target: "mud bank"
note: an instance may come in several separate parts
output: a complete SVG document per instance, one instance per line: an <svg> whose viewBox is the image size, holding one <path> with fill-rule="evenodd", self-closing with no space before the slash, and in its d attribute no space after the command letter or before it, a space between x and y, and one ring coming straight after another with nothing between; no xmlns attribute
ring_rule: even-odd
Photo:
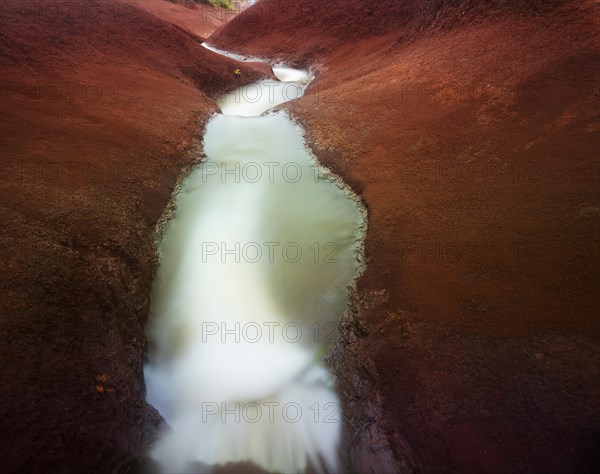
<svg viewBox="0 0 600 474"><path fill-rule="evenodd" d="M363 2L286 2L282 0L250 8L209 38L213 46L256 57L268 54L301 67L315 65L317 80L301 100L287 107L307 131L316 156L361 194L370 214L366 246L367 269L359 281L347 332L333 360L345 385L350 424L377 426L375 446L390 445L395 456L373 472L410 469L433 473L592 472L599 467L594 445L600 416L595 379L598 375L600 330L597 317L600 257L597 246L598 210L598 56L597 2L531 2L515 1L384 2L366 7ZM349 440L350 453L369 452L369 435ZM374 406L380 398L383 405L364 417L364 408ZM371 451L363 469L378 457Z"/></svg>

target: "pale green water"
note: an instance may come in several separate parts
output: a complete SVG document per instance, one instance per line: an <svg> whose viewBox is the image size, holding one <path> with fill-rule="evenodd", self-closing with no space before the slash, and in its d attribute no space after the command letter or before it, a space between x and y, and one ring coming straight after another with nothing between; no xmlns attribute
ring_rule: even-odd
<svg viewBox="0 0 600 474"><path fill-rule="evenodd" d="M146 332L152 344L145 372L148 401L160 411L174 431L164 433L151 454L167 472L184 471L193 461L210 465L249 460L269 471L302 472L310 462L318 471L337 472L341 417L333 379L322 362L322 354L334 341L337 325L347 305L347 288L356 276L362 236L363 217L356 201L342 188L320 175L307 150L300 130L284 112L255 116L291 98L276 92L295 89L301 94L309 80L306 72L280 68L274 72L288 83L262 83L227 95L219 101L224 114L215 116L207 126L204 139L207 159L186 178L176 201L176 212L160 245L160 261L152 293L151 316ZM256 101L250 91L261 91Z"/></svg>

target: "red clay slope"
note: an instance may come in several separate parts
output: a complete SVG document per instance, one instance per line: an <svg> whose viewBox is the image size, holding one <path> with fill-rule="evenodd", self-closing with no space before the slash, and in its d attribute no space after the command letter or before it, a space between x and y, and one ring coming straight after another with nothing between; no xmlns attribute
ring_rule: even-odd
<svg viewBox="0 0 600 474"><path fill-rule="evenodd" d="M288 107L307 129L318 158L343 176L361 195L369 211L369 231L366 246L367 270L359 281L355 313L367 323L357 344L365 368L372 359L376 381L383 399L384 426L398 462L424 473L579 473L600 471L597 449L600 423L600 301L599 78L598 2L592 1L378 1L264 0L216 32L209 41L222 48L314 67L318 77L305 96ZM380 446L357 446L370 432L352 433L348 451L356 472L388 472L372 464ZM356 382L344 372L340 375L347 414L353 424L361 408L372 401L357 398Z"/></svg>
<svg viewBox="0 0 600 474"><path fill-rule="evenodd" d="M522 16L538 15L567 0L424 0L420 1L404 0L382 0L368 3L358 0L339 0L327 3L310 0L291 1L287 0L261 0L233 21L222 27L213 34L211 41L229 49L249 54L259 52L275 57L282 56L301 64L311 64L349 42L379 39L387 34L392 35L388 42L410 42L427 32L442 31L503 16L507 14Z"/></svg>
<svg viewBox="0 0 600 474"><path fill-rule="evenodd" d="M207 3L196 3L184 4L174 3L169 0L130 0L130 4L136 7L147 11L163 19L204 40L210 36L217 28L234 18L241 10L241 6L238 4L231 10L218 7L214 7Z"/></svg>
<svg viewBox="0 0 600 474"><path fill-rule="evenodd" d="M145 349L144 325L147 315L147 301L154 265L152 228L168 202L177 177L196 159L202 123L216 110L213 97L240 84L232 71L240 66L244 80L256 80L261 74L210 52L175 27L125 2L104 1L48 2L1 2L0 57L2 92L0 122L1 155L0 182L1 210L0 339L0 448L3 472L125 472L144 454L161 419L143 400L141 371Z"/></svg>

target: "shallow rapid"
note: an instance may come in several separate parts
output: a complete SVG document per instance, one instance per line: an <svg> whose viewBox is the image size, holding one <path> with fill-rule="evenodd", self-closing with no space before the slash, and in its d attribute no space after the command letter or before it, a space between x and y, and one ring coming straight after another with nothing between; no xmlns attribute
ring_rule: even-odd
<svg viewBox="0 0 600 474"><path fill-rule="evenodd" d="M172 429L164 432L150 454L166 472L209 469L213 465L249 461L271 472L304 472L309 466L317 472L338 472L341 415L333 378L322 359L335 340L339 321L348 304L348 289L357 275L364 220L357 198L315 162L305 144L301 130L284 111L262 113L275 106L301 96L311 79L307 72L281 67L273 69L280 81L260 81L227 94L218 101L223 113L212 117L206 128L204 139L206 159L185 178L175 199L175 211L159 244L159 264L153 287L147 334L150 342L149 360L144 370L148 401L159 410Z"/></svg>

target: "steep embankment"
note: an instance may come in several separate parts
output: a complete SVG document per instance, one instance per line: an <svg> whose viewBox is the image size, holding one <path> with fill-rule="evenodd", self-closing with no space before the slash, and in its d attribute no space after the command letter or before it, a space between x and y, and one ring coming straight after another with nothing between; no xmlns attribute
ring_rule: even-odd
<svg viewBox="0 0 600 474"><path fill-rule="evenodd" d="M366 472L386 442L378 437L373 448L361 412L374 394L364 382L348 375L353 361L374 378L383 400L381 421L398 461L431 473L592 472L599 467L596 449L600 416L598 384L600 327L598 322L600 266L599 244L599 72L598 3L593 1L401 1L361 2L357 1L279 0L255 5L210 37L212 45L250 55L282 58L296 64L316 67L317 79L303 98L287 107L306 126L318 158L342 175L362 196L369 210L369 232L366 244L367 270L359 282L353 334L347 336L346 354L358 354L357 360L336 355L336 364L347 364L341 377L347 412L354 427L350 456L360 472Z"/></svg>
<svg viewBox="0 0 600 474"><path fill-rule="evenodd" d="M102 1L46 2L2 2L0 67L2 76L0 191L1 205L0 247L2 251L1 291L0 400L2 470L8 472L117 472L136 462L149 442L160 419L145 403L142 395L141 366L145 349L144 326L147 314L147 299L155 261L152 242L153 226L166 205L178 175L197 158L199 127L216 108L212 98L239 85L232 71L239 66L246 81L256 80L261 74L204 50L196 41L173 26L125 2Z"/></svg>
<svg viewBox="0 0 600 474"><path fill-rule="evenodd" d="M147 11L202 39L203 40L207 38L219 27L236 16L241 10L241 5L237 4L231 10L212 6L207 3L174 3L169 0L130 0L130 4Z"/></svg>

